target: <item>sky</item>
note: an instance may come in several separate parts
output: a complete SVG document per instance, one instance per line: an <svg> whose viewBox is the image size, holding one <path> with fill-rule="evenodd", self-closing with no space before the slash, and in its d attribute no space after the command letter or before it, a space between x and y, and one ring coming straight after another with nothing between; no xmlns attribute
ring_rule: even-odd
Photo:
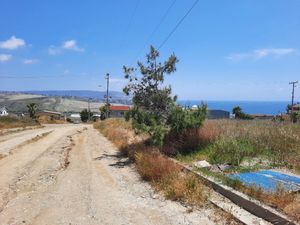
<svg viewBox="0 0 300 225"><path fill-rule="evenodd" d="M0 0L0 90L18 91L27 90L96 90L103 91L105 87L105 73L111 73L111 90L121 91L126 82L122 69L122 65L135 66L138 60L143 61L151 43L158 48L166 39L176 25L192 6L196 0L85 0L53 0L49 1L31 0ZM175 53L179 60L176 73L167 76L166 83L171 85L174 93L181 99L200 100L240 100L263 101L288 101L291 97L291 86L288 82L300 79L300 0L200 0L160 49L160 58L163 62L170 54ZM300 83L295 90L296 101L300 101Z"/></svg>

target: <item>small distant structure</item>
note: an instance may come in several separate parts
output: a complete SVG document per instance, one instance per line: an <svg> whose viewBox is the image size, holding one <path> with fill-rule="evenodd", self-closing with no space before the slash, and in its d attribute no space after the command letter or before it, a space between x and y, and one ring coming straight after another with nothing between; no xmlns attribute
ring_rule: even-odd
<svg viewBox="0 0 300 225"><path fill-rule="evenodd" d="M199 106L198 105L194 105L190 108L193 110L197 110Z"/></svg>
<svg viewBox="0 0 300 225"><path fill-rule="evenodd" d="M92 117L90 118L94 121L102 120L101 119L101 114L93 113Z"/></svg>
<svg viewBox="0 0 300 225"><path fill-rule="evenodd" d="M130 110L130 106L128 105L111 105L110 108L110 117L124 117L125 112L129 111Z"/></svg>
<svg viewBox="0 0 300 225"><path fill-rule="evenodd" d="M4 106L5 107L1 107L0 110L0 116L8 116L9 114L7 108Z"/></svg>
<svg viewBox="0 0 300 225"><path fill-rule="evenodd" d="M250 117L256 120L269 120L274 119L274 116L273 115L263 114L251 114Z"/></svg>
<svg viewBox="0 0 300 225"><path fill-rule="evenodd" d="M298 103L292 106L292 110L289 110L289 114L290 113L293 111L295 113L300 114L300 103Z"/></svg>
<svg viewBox="0 0 300 225"><path fill-rule="evenodd" d="M39 119L47 121L52 120L64 120L64 114L63 114L59 112L44 110L42 111L40 111L36 113L36 115Z"/></svg>
<svg viewBox="0 0 300 225"><path fill-rule="evenodd" d="M227 110L212 109L208 109L207 112L207 119L228 119L232 118L230 116L230 112L226 111ZM196 110L200 107L197 105L193 105L191 108L191 110Z"/></svg>
<svg viewBox="0 0 300 225"><path fill-rule="evenodd" d="M81 121L81 117L79 113L74 113L70 114L67 118L72 122L75 123L80 123Z"/></svg>
<svg viewBox="0 0 300 225"><path fill-rule="evenodd" d="M230 112L223 110L208 110L207 113L207 118L210 119L228 119L232 118L230 116Z"/></svg>

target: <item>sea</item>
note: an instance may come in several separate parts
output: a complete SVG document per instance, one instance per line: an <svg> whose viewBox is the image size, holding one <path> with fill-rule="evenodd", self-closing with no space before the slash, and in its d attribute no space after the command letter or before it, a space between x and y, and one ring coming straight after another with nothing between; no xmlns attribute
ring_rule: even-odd
<svg viewBox="0 0 300 225"><path fill-rule="evenodd" d="M261 114L276 115L282 113L286 113L286 111L287 105L291 102L285 101L218 101L186 100L178 100L178 103L182 106L188 107L192 107L194 105L201 105L202 103L207 104L208 108L208 109L212 109L225 110L231 112L234 107L236 106L240 106L245 113L250 114Z"/></svg>

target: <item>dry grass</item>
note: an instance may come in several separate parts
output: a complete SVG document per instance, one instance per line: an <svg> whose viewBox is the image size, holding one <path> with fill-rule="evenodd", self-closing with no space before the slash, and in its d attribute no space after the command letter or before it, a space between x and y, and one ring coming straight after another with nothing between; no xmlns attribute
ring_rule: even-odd
<svg viewBox="0 0 300 225"><path fill-rule="evenodd" d="M266 204L274 208L278 209L284 213L290 218L298 222L300 222L300 198L299 200L300 195L296 193L291 193L284 191L284 189L280 187L279 186L275 192L265 192L260 189L256 187L244 187L237 188L244 193L256 199L260 200Z"/></svg>
<svg viewBox="0 0 300 225"><path fill-rule="evenodd" d="M94 128L100 130L102 134L110 140L119 148L123 148L130 144L131 143L134 136L134 133L129 122L128 124L125 120L121 119L107 119L107 120L94 123Z"/></svg>
<svg viewBox="0 0 300 225"><path fill-rule="evenodd" d="M181 168L157 151L140 151L135 154L135 160L137 168L138 171L144 180L157 182L161 180L165 177L170 177L180 172Z"/></svg>
<svg viewBox="0 0 300 225"><path fill-rule="evenodd" d="M299 196L297 200L290 203L286 205L283 209L284 212L291 218L299 223L300 221L300 201Z"/></svg>
<svg viewBox="0 0 300 225"><path fill-rule="evenodd" d="M182 153L185 157L180 158L183 160L193 161L196 159L206 159L214 163L228 163L238 165L246 158L254 158L254 157L267 159L271 162L273 166L279 166L300 171L300 126L297 124L286 122L262 121L220 120L207 120L199 130L197 137L194 135L194 139L198 138L199 146L191 151L186 151ZM192 138L187 138L186 140L192 140Z"/></svg>
<svg viewBox="0 0 300 225"><path fill-rule="evenodd" d="M158 151L140 151L135 154L135 160L137 169L141 176L145 180L150 181L157 191L163 192L166 198L173 200L182 201L194 206L202 206L206 204L209 192L208 188L202 184L198 178L194 175L183 172L181 167L163 155Z"/></svg>
<svg viewBox="0 0 300 225"><path fill-rule="evenodd" d="M168 134L166 137L164 145L161 150L164 154L173 156L177 154L179 152L183 152L187 153L193 150L198 147L201 143L199 137L199 129L191 129L184 131L182 134L178 135Z"/></svg>
<svg viewBox="0 0 300 225"><path fill-rule="evenodd" d="M159 149L144 144L147 137L135 134L131 127L130 123L125 122L123 119L108 119L94 124L95 128L100 130L104 136L105 136L115 144L122 152L128 156L135 162L137 170L143 179L150 182L156 190L163 193L166 198L188 203L194 206L202 206L207 203L207 198L209 194L208 188L201 183L195 176L182 172L182 168L167 157L160 153Z"/></svg>
<svg viewBox="0 0 300 225"><path fill-rule="evenodd" d="M40 125L37 121L30 119L27 118L21 119L17 117L9 116L2 116L4 117L0 117L0 130L3 129L8 129L21 127L25 128L24 127Z"/></svg>

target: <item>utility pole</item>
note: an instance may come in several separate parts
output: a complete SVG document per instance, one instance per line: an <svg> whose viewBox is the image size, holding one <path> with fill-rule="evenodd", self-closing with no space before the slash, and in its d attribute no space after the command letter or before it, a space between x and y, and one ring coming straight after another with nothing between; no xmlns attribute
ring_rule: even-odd
<svg viewBox="0 0 300 225"><path fill-rule="evenodd" d="M107 80L107 84L106 99L106 108L107 106L106 111L106 118L108 118L109 114L109 78L110 74L108 73L107 72L105 80L106 79Z"/></svg>
<svg viewBox="0 0 300 225"><path fill-rule="evenodd" d="M293 81L288 84L292 85L292 103L291 110L293 114L294 97L294 93L296 85L298 82L299 81Z"/></svg>
<svg viewBox="0 0 300 225"><path fill-rule="evenodd" d="M88 121L90 121L90 98L88 98Z"/></svg>

